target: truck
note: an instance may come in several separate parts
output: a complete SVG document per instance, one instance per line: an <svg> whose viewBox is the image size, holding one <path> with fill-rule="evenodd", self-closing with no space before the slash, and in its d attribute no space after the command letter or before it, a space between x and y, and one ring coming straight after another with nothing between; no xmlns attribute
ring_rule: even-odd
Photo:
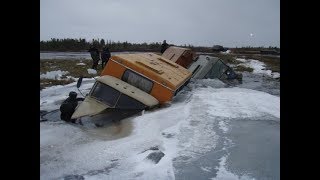
<svg viewBox="0 0 320 180"><path fill-rule="evenodd" d="M94 84L89 94L87 95L82 103L78 105L72 116L73 119L79 118L85 116L92 116L100 113L107 112L109 113L122 111L128 113L126 114L131 115L144 110L148 110L165 104L171 101L174 96L191 80L192 73L180 65L154 53L138 53L136 54L124 54L113 56L110 58L100 76Z"/></svg>

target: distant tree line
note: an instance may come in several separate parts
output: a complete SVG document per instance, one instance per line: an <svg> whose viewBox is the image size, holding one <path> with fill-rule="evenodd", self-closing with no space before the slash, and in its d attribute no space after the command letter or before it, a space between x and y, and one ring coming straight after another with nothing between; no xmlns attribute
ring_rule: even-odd
<svg viewBox="0 0 320 180"><path fill-rule="evenodd" d="M121 41L116 42L109 40L105 41L104 39L94 39L90 42L85 39L80 38L78 39L69 39L71 38L64 39L60 39L52 38L51 40L45 41L40 41L40 51L84 51L88 50L91 46L95 46L100 49L101 49L105 46L109 47L110 51L160 51L161 45L162 44L157 42L155 43L130 43L126 41L124 42L119 42Z"/></svg>
<svg viewBox="0 0 320 180"><path fill-rule="evenodd" d="M97 39L92 39L90 42L85 39L79 38L80 39L64 38L66 39L51 38L51 40L44 41L40 41L40 51L86 51L93 45L100 49L101 49L105 46L109 47L110 51L114 52L123 51L139 51L156 52L160 52L161 47L161 43L157 42L149 43L143 42L145 43L131 43L126 41L122 42L119 41L115 42L111 40ZM189 48L194 51L201 52L211 52L213 51L212 47L195 46L188 44L189 45L180 45L179 47ZM237 49L237 50L241 51L257 51L263 49L271 49L280 50L280 48L275 47L271 47L271 46L267 48L263 47L253 47L247 46L249 47L233 48L229 48L233 50ZM172 45L174 44L169 44Z"/></svg>

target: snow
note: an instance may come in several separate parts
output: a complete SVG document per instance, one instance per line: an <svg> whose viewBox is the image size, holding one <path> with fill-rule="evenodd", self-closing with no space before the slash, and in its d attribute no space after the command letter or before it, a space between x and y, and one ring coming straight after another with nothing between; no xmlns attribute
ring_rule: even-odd
<svg viewBox="0 0 320 180"><path fill-rule="evenodd" d="M228 51L222 52L220 53L227 54L231 53L231 50L226 50Z"/></svg>
<svg viewBox="0 0 320 180"><path fill-rule="evenodd" d="M280 73L274 72L273 74L272 72L272 77L275 78L279 78L280 77Z"/></svg>
<svg viewBox="0 0 320 180"><path fill-rule="evenodd" d="M202 170L207 172L211 172L211 167L200 167L201 169Z"/></svg>
<svg viewBox="0 0 320 180"><path fill-rule="evenodd" d="M206 87L194 88L190 93L190 98L186 101L173 103L166 107L152 111L145 111L144 114L123 120L120 124L112 127L89 130L72 126L60 121L56 122L44 122L40 124L40 173L41 179L56 179L72 174L78 174L83 176L87 179L109 179L114 177L118 179L175 179L173 163L175 157L184 156L195 158L216 148L219 137L217 128L225 133L229 130L227 121L233 121L240 117L255 117L268 116L280 117L280 98L263 92L241 88L229 88L219 85L219 88ZM40 92L40 110L56 110L62 101L67 97L70 91L77 91L76 82L65 86L55 86L44 89ZM216 179L241 179L247 176L240 177L226 170L226 157L222 157ZM156 165L145 158L153 151L148 149L155 146L166 155ZM121 133L127 129L129 129L126 136L120 138L110 139L105 138L110 129L116 129L115 133ZM83 79L83 83L80 89L84 94L88 93L94 82L94 79ZM208 172L214 170L207 167L200 168Z"/></svg>
<svg viewBox="0 0 320 180"><path fill-rule="evenodd" d="M231 118L242 117L242 118L258 116L261 114L269 114L278 118L280 118L280 101L279 97L271 95L267 93L253 90L235 87L233 88L222 88L216 89L209 87L207 88L199 88L194 95L194 99L207 99L206 107L212 109L208 112L214 116L226 117Z"/></svg>
<svg viewBox="0 0 320 180"><path fill-rule="evenodd" d="M97 74L97 71L94 69L87 69L89 75L90 74Z"/></svg>
<svg viewBox="0 0 320 180"><path fill-rule="evenodd" d="M83 66L87 64L83 63L78 63L75 65L78 65Z"/></svg>
<svg viewBox="0 0 320 180"><path fill-rule="evenodd" d="M265 71L266 67L265 63L262 62L257 60L251 59L236 58L237 61L239 61L243 62L237 65L241 65L252 68L253 69L253 73L260 74L264 74L269 76L273 78L278 78L280 77L280 73L276 72L272 72L271 70L266 70Z"/></svg>
<svg viewBox="0 0 320 180"><path fill-rule="evenodd" d="M72 80L77 81L78 79L79 78L75 78L71 76L66 76L67 79L74 79Z"/></svg>
<svg viewBox="0 0 320 180"><path fill-rule="evenodd" d="M59 108L63 100L64 100L68 97L69 93L69 92L74 91L78 93L78 97L82 96L81 95L76 87L77 82L76 82L74 82L64 86L61 85L49 87L44 89L40 91L40 110L51 111ZM91 78L84 78L82 82L82 86L79 88L80 90L84 95L89 92L95 81L95 79ZM76 81L79 79L75 78Z"/></svg>
<svg viewBox="0 0 320 180"><path fill-rule="evenodd" d="M225 134L228 130L228 128L225 122L223 121L219 121L219 127Z"/></svg>
<svg viewBox="0 0 320 180"><path fill-rule="evenodd" d="M247 62L247 60L243 58L236 58L237 61L246 62Z"/></svg>
<svg viewBox="0 0 320 180"><path fill-rule="evenodd" d="M40 74L40 79L49 79L56 80L60 80L62 76L67 74L70 72L66 71L63 71L60 70L56 71L51 71L47 72L44 74Z"/></svg>

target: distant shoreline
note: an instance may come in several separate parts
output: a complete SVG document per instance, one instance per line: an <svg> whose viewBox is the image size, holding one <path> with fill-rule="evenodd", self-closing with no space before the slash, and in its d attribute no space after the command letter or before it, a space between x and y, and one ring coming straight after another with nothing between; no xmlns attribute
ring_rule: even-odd
<svg viewBox="0 0 320 180"><path fill-rule="evenodd" d="M41 51L40 49L40 53L48 53L63 52L73 52L84 53L88 52L89 54L88 50L75 51L71 50L65 50L57 51L59 50L49 51ZM111 51L114 52L157 52L153 50L114 50L116 51ZM160 53L160 50L159 51Z"/></svg>

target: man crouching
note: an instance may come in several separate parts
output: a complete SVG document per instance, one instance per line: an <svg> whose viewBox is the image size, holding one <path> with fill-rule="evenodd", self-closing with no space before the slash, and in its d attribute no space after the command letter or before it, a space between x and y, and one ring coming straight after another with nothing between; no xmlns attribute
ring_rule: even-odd
<svg viewBox="0 0 320 180"><path fill-rule="evenodd" d="M60 116L61 120L65 120L63 121L75 123L76 121L76 119L71 119L72 116L78 104L78 101L82 101L85 99L83 98L77 98L77 93L73 91L72 90L69 94L69 97L65 100L63 102L60 107L61 114ZM79 119L79 123L82 124L80 120Z"/></svg>

